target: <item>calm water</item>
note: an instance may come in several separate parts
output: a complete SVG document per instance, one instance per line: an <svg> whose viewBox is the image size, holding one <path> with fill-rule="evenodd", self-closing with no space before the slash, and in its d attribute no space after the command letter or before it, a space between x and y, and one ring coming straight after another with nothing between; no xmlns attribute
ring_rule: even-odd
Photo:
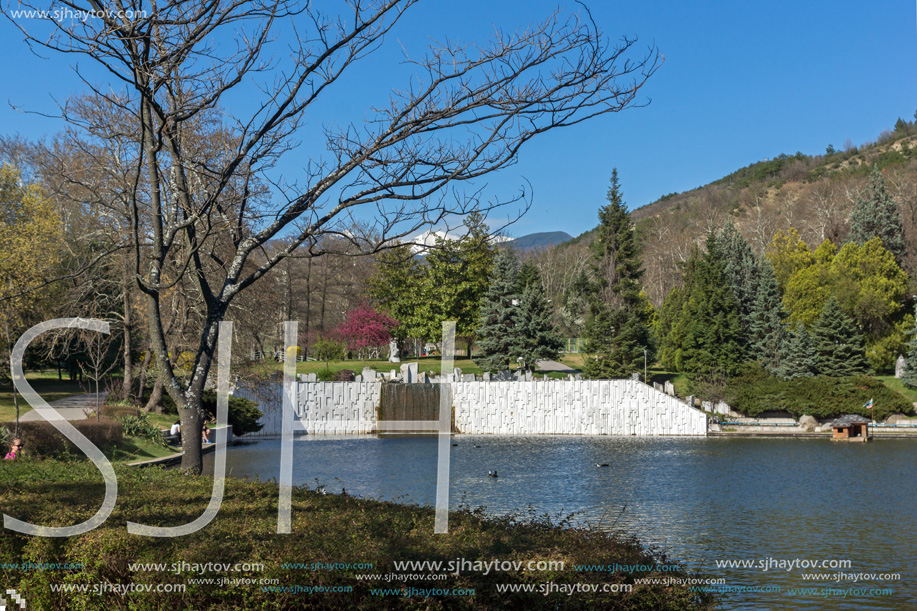
<svg viewBox="0 0 917 611"><path fill-rule="evenodd" d="M450 492L450 506L482 506L495 515L518 509L561 516L576 512L578 521L609 529L615 524L711 577L725 579L726 586L779 587L782 592L726 593L724 609L917 609L917 473L917 444L906 440L884 440L868 444L835 444L826 440L643 438L544 436L530 437L460 436L453 438ZM294 443L294 484L324 485L329 492L340 492L342 487L353 495L429 505L435 500L436 440L430 437L305 437ZM235 476L266 479L278 477L280 440L266 440L232 448L227 455L229 473ZM768 560L850 560L849 568L801 569L717 568L716 560ZM901 573L900 581L803 580L803 573ZM787 593L787 588L828 588L838 590L820 595ZM873 588L891 588L892 595L866 595ZM494 467L500 472L497 481L485 475ZM595 468L595 463L611 463L608 468Z"/></svg>

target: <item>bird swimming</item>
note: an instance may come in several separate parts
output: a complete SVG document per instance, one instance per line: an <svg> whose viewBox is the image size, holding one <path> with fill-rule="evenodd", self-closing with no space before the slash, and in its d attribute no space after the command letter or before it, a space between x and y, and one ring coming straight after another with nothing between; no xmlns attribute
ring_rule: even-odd
<svg viewBox="0 0 917 611"><path fill-rule="evenodd" d="M609 463L595 463L595 466L598 467L609 467Z"/></svg>
<svg viewBox="0 0 917 611"><path fill-rule="evenodd" d="M497 471L495 470L491 471L488 471L488 476L493 478L497 478L498 476Z"/></svg>

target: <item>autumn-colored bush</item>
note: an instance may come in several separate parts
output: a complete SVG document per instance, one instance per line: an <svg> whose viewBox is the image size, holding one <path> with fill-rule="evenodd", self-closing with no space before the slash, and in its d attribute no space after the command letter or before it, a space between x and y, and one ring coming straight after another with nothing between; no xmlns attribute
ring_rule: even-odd
<svg viewBox="0 0 917 611"><path fill-rule="evenodd" d="M28 421L19 423L20 437L23 443L23 455L35 457L57 457L67 454L82 454L75 444L68 439L50 423L45 421ZM123 439L123 429L120 422L109 420L83 420L70 423L90 441L101 449L110 448L121 443ZM14 423L6 423L2 425L10 430L14 430Z"/></svg>

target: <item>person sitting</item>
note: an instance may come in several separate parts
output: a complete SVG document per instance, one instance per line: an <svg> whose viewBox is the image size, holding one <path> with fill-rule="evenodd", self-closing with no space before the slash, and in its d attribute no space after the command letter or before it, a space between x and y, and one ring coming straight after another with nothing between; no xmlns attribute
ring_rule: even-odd
<svg viewBox="0 0 917 611"><path fill-rule="evenodd" d="M209 438L209 430L207 427L207 425L206 422L202 423L202 435L203 443L206 444L212 443Z"/></svg>
<svg viewBox="0 0 917 611"><path fill-rule="evenodd" d="M17 457L23 446L22 442L20 438L13 438L9 451L4 458L6 460L15 460Z"/></svg>
<svg viewBox="0 0 917 611"><path fill-rule="evenodd" d="M177 420L170 428L169 434L172 439L171 441L176 442L180 447L182 440L181 429L180 424L180 420Z"/></svg>

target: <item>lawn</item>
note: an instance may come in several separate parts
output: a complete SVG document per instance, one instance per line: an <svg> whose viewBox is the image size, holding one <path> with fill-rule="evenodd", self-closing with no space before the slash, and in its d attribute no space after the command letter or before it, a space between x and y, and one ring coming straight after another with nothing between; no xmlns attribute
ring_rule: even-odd
<svg viewBox="0 0 917 611"><path fill-rule="evenodd" d="M52 371L32 372L26 372L26 379L39 395L47 402L65 398L84 393L78 382L69 380L65 374L64 380L58 380L56 370ZM15 421L15 411L12 384L0 384L0 421ZM20 415L24 414L32 409L19 394L18 398L20 409Z"/></svg>
<svg viewBox="0 0 917 611"><path fill-rule="evenodd" d="M677 396L684 397L689 394L688 384L689 384L687 377L684 373L674 372L670 372L660 368L655 368L651 367L648 371L649 383L660 383L664 384L667 380L673 384Z"/></svg>
<svg viewBox="0 0 917 611"><path fill-rule="evenodd" d="M370 360L356 360L334 361L328 363L327 368L334 372L346 369L352 370L359 375L366 366L378 372L387 372L391 370L399 370L401 365L406 363L417 362L419 371L437 375L441 372L442 362L441 357L435 356L412 358L403 359L400 363L391 363L384 359ZM317 373L326 369L326 363L319 361L297 362L297 373ZM461 369L463 373L482 373L481 369L470 359L459 357L454 360L454 366ZM282 365L278 365L278 369L282 369Z"/></svg>
<svg viewBox="0 0 917 611"><path fill-rule="evenodd" d="M667 571L672 562L623 534L558 525L544 517L522 514L504 518L488 518L478 511L450 511L448 534L433 535L434 509L315 492L303 487L293 488L291 534L277 534L277 483L227 478L222 504L214 520L187 536L154 538L127 534L127 521L154 526L176 526L194 521L207 508L214 480L159 468L136 468L115 464L119 497L110 518L91 532L73 537L51 538L25 536L7 529L0 533L0 563L80 563L70 570L3 569L4 585L25 595L30 609L59 610L175 610L392 609L540 609L679 610L712 608L712 595L690 592L686 585L635 585L638 578L685 579L685 571ZM35 525L62 526L82 522L97 512L105 489L98 470L88 461L53 462L24 460L0 465L0 486L4 513ZM388 579L396 561L453 561L463 558L469 565L457 571L407 570L408 576ZM635 571L575 571L574 565L616 565L635 567ZM546 594L538 589L545 582L568 588L596 583L597 591L565 592L556 587ZM518 562L520 567L486 571L472 567L473 563ZM534 592L499 592L501 584L533 584ZM93 584L150 589L123 594L108 588L93 592ZM531 561L561 563L538 570L524 568ZM53 591L62 583L87 586L87 590ZM427 594L432 589L453 589L452 596ZM629 591L604 591L598 584L612 584L616 589ZM184 591L155 586L179 584Z"/></svg>
<svg viewBox="0 0 917 611"><path fill-rule="evenodd" d="M123 442L117 447L110 451L105 452L106 456L113 462L118 462L127 463L164 457L176 454L178 450L169 447L156 444L146 439L131 437L124 437Z"/></svg>
<svg viewBox="0 0 917 611"><path fill-rule="evenodd" d="M419 371L438 375L441 371L442 361L440 356L429 356L431 357L411 358L402 359L401 363L391 363L384 359L372 360L356 360L334 361L328 363L327 368L334 373L347 368L359 375L366 366L378 372L387 372L393 370L399 370L403 363L417 362ZM454 367L461 369L462 373L480 374L484 372L470 359L461 355L454 360ZM326 369L326 363L317 361L297 362L297 373L303 374L310 373L318 373ZM563 355L561 362L575 369L581 368L583 361L582 355L572 353ZM566 374L554 373L551 377L566 378ZM282 365L276 365L276 369L282 369ZM516 369L515 364L510 369Z"/></svg>
<svg viewBox="0 0 917 611"><path fill-rule="evenodd" d="M882 376L874 376L880 380L889 388L897 392L908 401L912 403L917 402L917 391L904 386L900 379L896 378L892 375L886 375Z"/></svg>

